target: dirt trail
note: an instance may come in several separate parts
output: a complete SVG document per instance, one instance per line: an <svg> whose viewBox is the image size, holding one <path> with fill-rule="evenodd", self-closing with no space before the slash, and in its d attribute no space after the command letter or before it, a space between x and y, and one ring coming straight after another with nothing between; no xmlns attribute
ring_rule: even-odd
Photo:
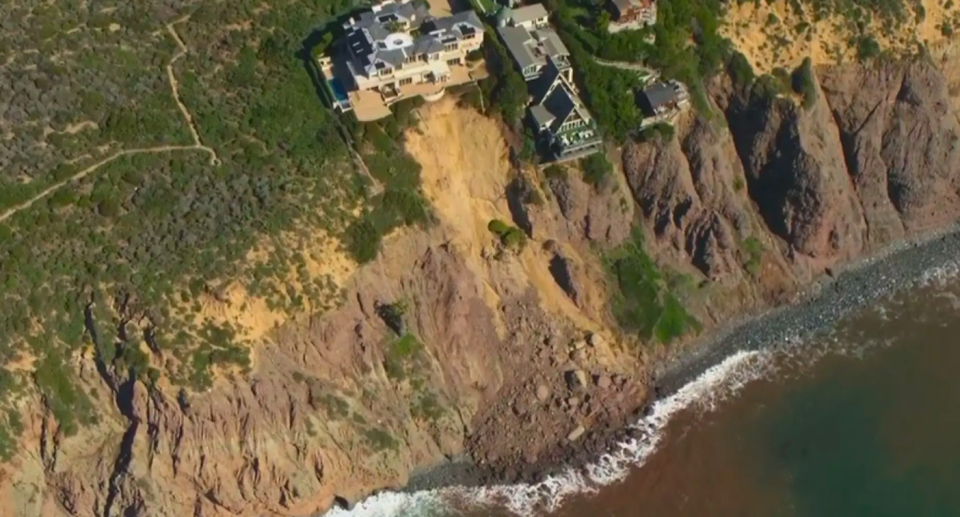
<svg viewBox="0 0 960 517"><path fill-rule="evenodd" d="M210 164L216 166L221 163L215 151L210 147L203 145L191 114L182 101L179 94L178 83L173 70L174 63L188 53L188 48L182 40L174 28L174 24L185 22L190 18L186 16L166 25L167 30L176 43L179 49L178 53L172 58L166 67L167 73L174 99L185 119L194 142L195 148L207 152L210 156Z"/></svg>
<svg viewBox="0 0 960 517"><path fill-rule="evenodd" d="M179 48L178 52L166 66L166 70L174 99L185 119L194 142L194 145L166 145L147 148L138 148L119 151L108 157L45 189L28 200L12 207L0 214L0 224L21 211L29 208L38 201L46 197L67 184L81 180L106 165L124 156L140 154L153 154L177 151L190 151L197 150L202 151L210 155L210 164L216 166L221 163L215 150L203 144L190 113L180 98L177 81L173 69L174 63L186 54L188 49L174 28L174 24L186 21L190 17L184 17L166 25L166 29L174 39Z"/></svg>

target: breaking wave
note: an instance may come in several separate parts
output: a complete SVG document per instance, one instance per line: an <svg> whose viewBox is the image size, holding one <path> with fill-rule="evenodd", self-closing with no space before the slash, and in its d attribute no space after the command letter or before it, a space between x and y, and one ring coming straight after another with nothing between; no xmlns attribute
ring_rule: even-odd
<svg viewBox="0 0 960 517"><path fill-rule="evenodd" d="M450 487L413 493L383 492L359 502L352 510L334 509L324 517L392 517L419 515L438 515L452 502L474 509L493 506L506 509L519 516L535 515L540 511L554 511L571 495L596 492L600 488L624 479L632 467L640 466L657 448L664 437L665 428L672 417L682 411L710 411L719 402L736 393L747 384L766 375L773 361L773 351L742 351L733 354L720 363L710 368L672 395L654 403L649 414L630 427L641 430L642 438L626 440L582 469L571 469L535 484L494 485L476 488Z"/></svg>
<svg viewBox="0 0 960 517"><path fill-rule="evenodd" d="M811 341L797 335L782 336L777 344L760 350L738 351L711 368L670 396L654 403L649 414L629 427L640 430L641 439L629 439L617 444L612 450L582 469L571 469L535 484L495 485L477 488L452 487L409 493L386 491L361 501L352 510L336 509L330 511L323 517L450 517L453 506L472 511L495 507L525 517L557 510L570 495L596 493L600 488L623 480L632 468L642 465L663 441L666 428L673 417L684 411L701 413L713 410L719 403L736 394L749 383L758 379L778 377L782 373L798 375L829 353L860 356L868 349L890 343L833 333ZM916 287L943 287L960 276L960 261L950 260L940 266L927 269L912 285ZM871 307L880 321L887 322L896 306L880 302ZM960 307L960 297L956 297L955 306ZM947 297L951 293L937 293Z"/></svg>

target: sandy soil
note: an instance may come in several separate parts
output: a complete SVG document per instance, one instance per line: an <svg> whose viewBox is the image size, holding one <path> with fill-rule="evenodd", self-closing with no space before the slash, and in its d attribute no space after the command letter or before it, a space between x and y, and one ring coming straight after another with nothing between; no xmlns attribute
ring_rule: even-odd
<svg viewBox="0 0 960 517"><path fill-rule="evenodd" d="M772 3L758 2L730 3L721 33L732 40L736 48L744 54L758 73L768 72L779 66L792 69L809 56L815 64L833 64L857 60L856 50L848 44L849 39L856 34L849 20L838 15L815 22L812 9L805 3L802 16L795 13L786 0L776 0ZM948 11L945 7L947 0L921 0L927 15L918 24L914 15L908 15L909 20L893 34L886 34L881 24L875 20L869 24L867 32L874 36L883 50L890 50L898 54L915 53L920 42L935 46L945 39L940 28L944 20L957 17L960 10L956 6ZM801 33L802 24L808 24L808 28Z"/></svg>
<svg viewBox="0 0 960 517"><path fill-rule="evenodd" d="M259 339L297 314L290 314L281 308L271 308L266 299L251 295L241 282L234 282L224 288L218 297L204 295L201 304L201 310L196 316L196 324L208 320L220 323L229 323L236 328L244 339L253 340ZM309 279L328 278L337 286L343 286L358 266L344 251L337 240L320 232L314 234L310 241L304 242L291 235L280 237L287 250L300 250ZM248 254L247 263L254 264L265 261L274 247L273 242L265 242ZM283 287L289 285L299 292L304 291L294 261L290 261ZM323 307L314 307L311 300L305 298L302 314L322 311Z"/></svg>
<svg viewBox="0 0 960 517"><path fill-rule="evenodd" d="M454 99L444 99L421 110L421 125L406 134L407 150L422 166L423 189L450 238L451 243L464 253L472 270L487 281L487 301L496 312L499 300L491 284L490 264L484 257L492 256L497 244L496 239L486 227L493 218L512 223L505 192L512 173L507 144L498 125L491 119L482 116L474 110L458 108ZM600 330L600 326L584 315L563 292L553 279L548 267L550 257L541 250L541 243L531 240L513 263L509 258L496 264L498 275L505 273L517 287L532 286L538 291L542 307L550 312L561 315L586 330Z"/></svg>

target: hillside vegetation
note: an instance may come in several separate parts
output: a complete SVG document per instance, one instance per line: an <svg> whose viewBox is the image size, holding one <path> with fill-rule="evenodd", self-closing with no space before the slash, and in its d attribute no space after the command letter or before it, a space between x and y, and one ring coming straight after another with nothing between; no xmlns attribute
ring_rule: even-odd
<svg viewBox="0 0 960 517"><path fill-rule="evenodd" d="M110 384L134 378L196 389L209 388L217 365L243 370L252 364L247 331L228 317L215 317L207 305L238 303L234 310L250 310L255 300L272 314L322 310L338 303L340 287L322 263L336 258L332 250L321 257L315 241L319 234L343 243L357 262L376 256L381 235L397 225L425 222L428 216L419 193L419 166L403 154L395 140L405 124L400 118L365 127L346 127L320 104L303 49L314 28L351 4L334 0L290 2L140 2L16 2L0 6L0 99L0 289L0 456L21 425L5 415L26 387L38 389L65 434L96 418L96 412L68 366L81 354L92 354ZM361 171L346 142L361 150L369 169ZM238 288L244 296L231 299Z"/></svg>
<svg viewBox="0 0 960 517"><path fill-rule="evenodd" d="M721 30L760 72L770 72L779 67L792 68L809 56L815 64L834 64L874 58L884 54L895 56L917 53L918 49L934 45L953 36L956 27L960 27L960 6L952 0L874 0L859 2L848 0L777 0L773 1L742 1L731 3Z"/></svg>

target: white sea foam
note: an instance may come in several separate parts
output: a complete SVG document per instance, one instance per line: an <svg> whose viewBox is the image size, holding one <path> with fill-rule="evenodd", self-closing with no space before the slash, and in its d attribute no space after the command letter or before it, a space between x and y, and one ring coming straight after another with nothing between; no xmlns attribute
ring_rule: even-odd
<svg viewBox="0 0 960 517"><path fill-rule="evenodd" d="M924 272L921 277L919 283L922 286L931 286L929 285L944 286L948 282L960 276L960 261L954 260L950 260L940 266L931 268Z"/></svg>
<svg viewBox="0 0 960 517"><path fill-rule="evenodd" d="M595 492L601 487L620 481L626 477L631 467L642 465L663 440L665 429L671 418L683 411L703 412L714 409L718 403L737 392L750 382L769 373L773 360L773 351L740 351L709 369L672 395L653 404L650 414L631 426L644 431L642 438L624 441L583 469L571 469L536 484L497 485L477 488L452 487L410 494L384 492L362 501L350 511L335 508L326 517L391 517L432 514L450 500L461 502L470 508L497 506L524 517L534 515L541 511L554 511L571 495Z"/></svg>

